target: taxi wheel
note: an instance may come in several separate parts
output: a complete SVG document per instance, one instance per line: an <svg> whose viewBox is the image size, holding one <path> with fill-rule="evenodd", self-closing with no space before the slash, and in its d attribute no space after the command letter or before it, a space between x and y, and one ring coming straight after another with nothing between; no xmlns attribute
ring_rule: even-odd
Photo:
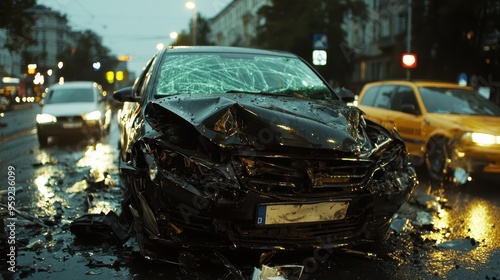
<svg viewBox="0 0 500 280"><path fill-rule="evenodd" d="M437 137L429 140L426 149L426 165L431 179L442 182L447 180L448 168L447 163L448 155L446 147L447 139L443 137Z"/></svg>

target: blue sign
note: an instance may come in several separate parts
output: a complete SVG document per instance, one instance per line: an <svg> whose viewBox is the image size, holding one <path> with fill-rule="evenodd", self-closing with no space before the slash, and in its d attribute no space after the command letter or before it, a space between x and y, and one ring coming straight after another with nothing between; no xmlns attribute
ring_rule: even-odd
<svg viewBox="0 0 500 280"><path fill-rule="evenodd" d="M313 39L313 50L326 50L327 48L327 38L326 34L314 34Z"/></svg>
<svg viewBox="0 0 500 280"><path fill-rule="evenodd" d="M467 84L468 78L466 73L463 72L459 74L458 80L458 84L461 86L466 86Z"/></svg>

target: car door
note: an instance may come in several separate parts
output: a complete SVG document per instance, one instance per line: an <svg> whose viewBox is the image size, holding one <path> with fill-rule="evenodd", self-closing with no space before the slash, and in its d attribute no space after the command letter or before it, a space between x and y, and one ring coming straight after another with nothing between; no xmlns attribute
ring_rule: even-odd
<svg viewBox="0 0 500 280"><path fill-rule="evenodd" d="M389 116L390 105L390 101L397 87L394 85L377 85L369 88L361 95L359 100L358 107L366 113L366 118L373 121L378 123L390 130L392 130L395 125L393 121Z"/></svg>
<svg viewBox="0 0 500 280"><path fill-rule="evenodd" d="M148 64L143 71L132 88L133 94L135 97L141 100L140 102L131 102L127 105L126 110L122 119L123 125L123 129L122 136L124 137L124 141L122 149L122 158L128 161L128 154L130 153L131 149L141 130L144 119L141 113L143 108L142 104L146 102L147 91L152 71L151 70L154 63L155 59L152 59Z"/></svg>
<svg viewBox="0 0 500 280"><path fill-rule="evenodd" d="M405 142L409 153L413 155L420 155L425 141L423 131L424 120L418 103L413 88L405 85L401 85L396 88L395 92L390 101L390 112L387 116L387 122L393 123L395 125L398 132Z"/></svg>

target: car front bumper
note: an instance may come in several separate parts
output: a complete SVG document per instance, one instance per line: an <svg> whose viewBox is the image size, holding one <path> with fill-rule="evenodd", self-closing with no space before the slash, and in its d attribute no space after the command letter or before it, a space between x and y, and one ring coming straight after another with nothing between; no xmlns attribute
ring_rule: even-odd
<svg viewBox="0 0 500 280"><path fill-rule="evenodd" d="M39 134L46 136L56 136L75 135L94 136L100 134L100 125L99 121L85 121L81 121L65 122L47 123L41 124L37 122L37 130Z"/></svg>
<svg viewBox="0 0 500 280"><path fill-rule="evenodd" d="M237 168L234 159L232 164L227 166L214 165L212 169L205 169L190 159L182 159L191 172L187 177L178 176L169 169L163 169L155 165L153 158L146 155L145 161L151 165L149 170L140 170L125 163L120 168L131 193L133 203L127 205L135 216L134 226L144 254L157 259L163 245L196 249L209 247L220 248L243 248L263 250L276 249L286 250L332 248L360 243L382 241L386 238L393 215L408 198L417 184L416 173L410 165L404 166L398 170L375 170L373 162L369 165L346 162L366 175L353 176L353 185L341 180L331 185L327 181L308 192L294 193L298 188L282 183L276 184L274 189L268 190L262 189L262 182L248 175L252 172L244 174L253 163L241 159L237 161L250 165ZM316 215L322 212L315 212L314 207L322 203L333 203L329 205L347 205L344 212L331 219L316 218L316 222L307 222L299 215L291 215L290 207L307 209L302 216ZM297 219L288 223L274 224L263 224L259 222L261 208L269 205L283 206L282 212L275 212ZM268 161L264 179L277 174L281 167ZM283 182L296 171L290 170L288 174L277 180ZM198 178L202 184L186 180L186 178ZM307 177L303 180L313 180Z"/></svg>
<svg viewBox="0 0 500 280"><path fill-rule="evenodd" d="M491 173L500 174L500 145L492 146L465 145L461 146L456 146L453 150L451 154L451 163L453 169L462 168L470 174Z"/></svg>

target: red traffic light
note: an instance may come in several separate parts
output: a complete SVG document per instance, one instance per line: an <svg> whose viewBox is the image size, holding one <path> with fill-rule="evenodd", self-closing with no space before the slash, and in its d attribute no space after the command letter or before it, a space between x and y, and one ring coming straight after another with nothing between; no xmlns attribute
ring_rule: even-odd
<svg viewBox="0 0 500 280"><path fill-rule="evenodd" d="M402 58L402 66L405 68L416 68L417 64L417 58L416 54L412 53L403 53Z"/></svg>

